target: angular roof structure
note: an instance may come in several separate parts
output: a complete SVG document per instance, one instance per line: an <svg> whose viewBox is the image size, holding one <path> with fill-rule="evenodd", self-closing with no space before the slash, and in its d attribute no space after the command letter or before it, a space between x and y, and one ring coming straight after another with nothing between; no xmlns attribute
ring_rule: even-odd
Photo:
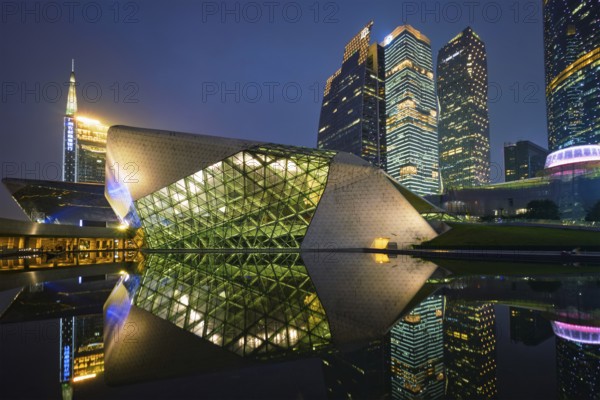
<svg viewBox="0 0 600 400"><path fill-rule="evenodd" d="M118 223L118 219L104 195L104 185L93 183L78 183L57 181L16 178L3 178L2 182L19 206L31 221L43 220L47 223L56 223L74 225L78 225L81 220L112 222Z"/></svg>

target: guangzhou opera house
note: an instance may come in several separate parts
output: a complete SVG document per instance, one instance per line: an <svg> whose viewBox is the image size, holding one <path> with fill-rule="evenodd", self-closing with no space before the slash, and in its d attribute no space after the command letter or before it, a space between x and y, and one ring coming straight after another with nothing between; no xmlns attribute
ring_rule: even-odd
<svg viewBox="0 0 600 400"><path fill-rule="evenodd" d="M141 276L123 280L114 290L104 306L106 382L113 384L170 376L189 371L210 371L285 356L359 347L383 336L410 305L427 295L420 290L438 266L427 261L351 250L409 245L433 238L437 233L421 215L435 208L393 181L388 175L352 154L217 137L117 126L109 129L107 149L106 197L120 219L142 230L146 243L146 258ZM117 340L129 327L135 327L135 341ZM148 353L148 348L162 349Z"/></svg>
<svg viewBox="0 0 600 400"><path fill-rule="evenodd" d="M385 246L389 241L400 245L409 245L433 238L437 234L420 214L435 208L399 185L385 173L352 154L209 136L118 126L109 129L107 146L106 197L118 216L131 226L142 228L149 249L313 249L332 248L343 249Z"/></svg>

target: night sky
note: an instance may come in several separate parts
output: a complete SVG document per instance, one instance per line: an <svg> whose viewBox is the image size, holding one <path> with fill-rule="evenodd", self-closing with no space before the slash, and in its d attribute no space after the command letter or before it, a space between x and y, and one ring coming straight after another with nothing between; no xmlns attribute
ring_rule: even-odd
<svg viewBox="0 0 600 400"><path fill-rule="evenodd" d="M487 46L490 89L490 129L492 149L492 178L503 181L502 147L504 142L527 139L547 148L544 90L541 1L464 2L430 1L401 2L396 0L319 2L313 1L284 2L154 1L122 1L75 2L72 10L62 2L24 2L30 13L24 13L22 2L2 2L0 25L0 75L2 82L0 104L0 159L3 176L48 179L56 178L55 168L62 160L62 129L71 59L75 59L80 114L98 118L110 125L120 124L250 139L315 147L323 85L326 80L341 64L344 45L371 19L375 21L372 38L379 42L398 25L409 23L431 39L435 64L439 48L470 24ZM0 191L0 217L25 218L3 187ZM231 91L222 97L222 87Z"/></svg>

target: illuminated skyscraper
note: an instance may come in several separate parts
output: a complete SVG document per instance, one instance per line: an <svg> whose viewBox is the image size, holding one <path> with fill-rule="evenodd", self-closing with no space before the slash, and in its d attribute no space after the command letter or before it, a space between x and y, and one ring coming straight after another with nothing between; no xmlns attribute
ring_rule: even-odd
<svg viewBox="0 0 600 400"><path fill-rule="evenodd" d="M104 183L106 151L106 140L108 127L101 122L93 119L77 115L76 120L77 152L77 168L78 172L77 179L78 182L89 182Z"/></svg>
<svg viewBox="0 0 600 400"><path fill-rule="evenodd" d="M433 75L432 53L429 39L411 26L405 25L397 27L382 43L385 53L386 116L387 172L409 189L420 195L439 193L437 106Z"/></svg>
<svg viewBox="0 0 600 400"><path fill-rule="evenodd" d="M444 297L440 295L432 295L422 302L392 328L390 341L391 345L391 386L393 399L443 399L445 386L443 324Z"/></svg>
<svg viewBox="0 0 600 400"><path fill-rule="evenodd" d="M479 37L471 28L467 27L439 50L437 62L437 88L440 106L439 133L440 168L443 188L453 188L477 186L490 183L490 140L489 135L487 59L485 46Z"/></svg>
<svg viewBox="0 0 600 400"><path fill-rule="evenodd" d="M70 182L89 182L104 183L106 150L106 138L108 127L99 121L89 118L78 113L76 90L76 85L73 60L70 78L66 112L64 120L63 151L63 180Z"/></svg>
<svg viewBox="0 0 600 400"><path fill-rule="evenodd" d="M600 144L600 8L597 0L547 0L543 2L546 99L549 140L549 150L553 151L574 145L593 144Z"/></svg>
<svg viewBox="0 0 600 400"><path fill-rule="evenodd" d="M445 348L445 358L447 381L447 397L453 399L474 399L493 398L497 397L496 356L495 313L492 303L480 303L457 300L447 300L444 322Z"/></svg>
<svg viewBox="0 0 600 400"><path fill-rule="evenodd" d="M548 152L544 149L529 141L519 141L515 143L508 143L504 145L505 182L531 178L535 177L538 172L543 170Z"/></svg>
<svg viewBox="0 0 600 400"><path fill-rule="evenodd" d="M72 62L72 70L70 76L66 111L64 119L63 142L63 169L62 173L63 181L73 182L77 182L77 145L75 129L75 115L77 111L76 84L74 69L74 59Z"/></svg>
<svg viewBox="0 0 600 400"><path fill-rule="evenodd" d="M383 48L376 43L369 44L371 28L374 22L369 22L345 47L342 65L328 80L325 88L319 123L318 142L318 148L350 152L368 161L375 166L385 167L385 113Z"/></svg>

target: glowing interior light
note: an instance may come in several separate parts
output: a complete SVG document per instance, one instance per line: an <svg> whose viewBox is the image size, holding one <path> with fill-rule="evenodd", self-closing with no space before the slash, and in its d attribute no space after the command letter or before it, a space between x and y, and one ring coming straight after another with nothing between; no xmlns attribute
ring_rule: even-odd
<svg viewBox="0 0 600 400"><path fill-rule="evenodd" d="M189 296L186 294L185 293L182 297L181 295L180 302L183 304L187 306L188 304L189 306Z"/></svg>
<svg viewBox="0 0 600 400"><path fill-rule="evenodd" d="M90 378L94 378L98 375L95 373L91 373L93 374L88 374L80 376L75 377L73 378L73 382L78 382L83 380L92 379Z"/></svg>
<svg viewBox="0 0 600 400"><path fill-rule="evenodd" d="M77 116L76 119L81 122L92 125L99 125L101 124L100 121L86 117L82 116Z"/></svg>
<svg viewBox="0 0 600 400"><path fill-rule="evenodd" d="M389 258L387 254L385 254L375 253L377 254L373 254L374 261L379 264L389 263L390 262Z"/></svg>
<svg viewBox="0 0 600 400"><path fill-rule="evenodd" d="M386 249L388 244L390 240L389 238L379 237L380 238L375 238L372 243L371 248L380 249Z"/></svg>

